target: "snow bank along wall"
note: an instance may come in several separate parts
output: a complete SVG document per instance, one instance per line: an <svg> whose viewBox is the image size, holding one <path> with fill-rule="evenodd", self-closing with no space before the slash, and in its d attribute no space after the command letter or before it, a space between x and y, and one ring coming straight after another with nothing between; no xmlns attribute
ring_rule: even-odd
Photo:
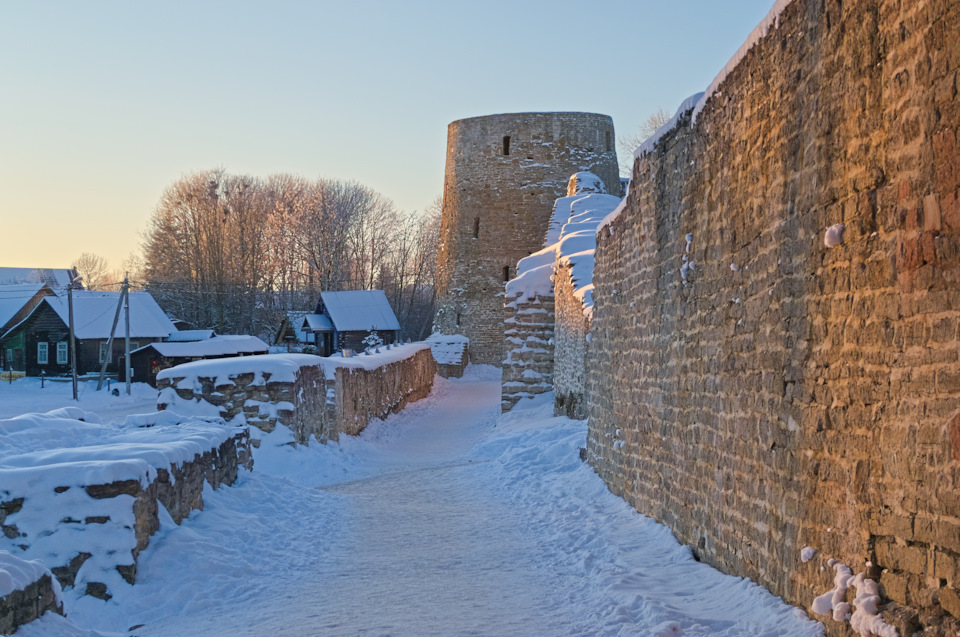
<svg viewBox="0 0 960 637"><path fill-rule="evenodd" d="M0 472L0 558L4 550L17 557L38 561L51 571L62 587L84 586L85 594L109 600L111 586L123 580L133 585L137 574L137 559L159 527L159 504L163 505L178 525L193 509L203 509L202 492L205 481L214 488L235 482L240 467L252 468L248 429L238 430L217 425L148 426L107 442L90 438L89 446L33 452L4 458L5 467ZM0 610L17 605L18 623L35 612L37 600L25 594L0 602ZM20 417L29 426L36 426L29 415ZM71 426L66 417L51 422ZM18 418L3 422L16 426ZM43 417L54 418L54 412Z"/></svg>
<svg viewBox="0 0 960 637"><path fill-rule="evenodd" d="M374 418L383 418L402 409L409 403L427 397L438 367L427 344L416 343L382 350L380 354L360 355L354 358L324 357L299 354L254 356L186 364L162 372L158 377L161 409L182 400L200 399L219 407L222 417L229 421L242 413L247 423L267 432L273 431L277 424L288 426L298 444L308 444L311 437L322 443L337 439L341 433L356 435Z"/></svg>
<svg viewBox="0 0 960 637"><path fill-rule="evenodd" d="M958 72L960 61L960 3L942 0L796 0L732 71L691 125L690 114L648 154L636 162L626 210L598 235L592 344L588 353L588 458L613 491L674 530L701 558L725 571L751 577L791 602L809 608L814 597L832 587L828 557L837 559L878 579L883 595L905 608L898 624L950 622L960 615L960 182ZM833 224L845 224L841 245L827 249L824 231ZM813 560L801 562L801 548L818 549Z"/></svg>
<svg viewBox="0 0 960 637"><path fill-rule="evenodd" d="M444 334L462 334L470 338L470 362L500 366L503 359L503 284L516 274L516 262L541 248L555 199L564 195L569 175L587 169L600 177L610 193L619 193L620 185L614 145L615 139L612 118L601 114L560 112L505 114L459 120L449 124L442 221L438 261L438 309L434 327Z"/></svg>

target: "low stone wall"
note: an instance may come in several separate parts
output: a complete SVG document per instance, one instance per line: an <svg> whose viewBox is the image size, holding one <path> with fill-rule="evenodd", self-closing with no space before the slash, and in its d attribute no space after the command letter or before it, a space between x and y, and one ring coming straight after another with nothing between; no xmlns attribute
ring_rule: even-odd
<svg viewBox="0 0 960 637"><path fill-rule="evenodd" d="M553 390L554 360L554 297L545 295L523 300L508 298L504 308L504 344L505 358L503 362L501 404L502 411L507 412L523 398L528 398Z"/></svg>
<svg viewBox="0 0 960 637"><path fill-rule="evenodd" d="M63 615L63 607L59 592L59 587L54 583L54 579L49 572L39 573L35 563L30 563L6 554L0 557L0 573L12 567L18 576L33 572L35 579L27 583L17 582L17 576L12 579L21 586L0 596L0 635L9 635L15 633L19 627L27 624L39 618L48 610ZM19 564L27 567L22 570L18 569Z"/></svg>
<svg viewBox="0 0 960 637"><path fill-rule="evenodd" d="M79 569L91 558L99 564L105 580L111 579L106 569L115 569L126 582L133 584L136 579L138 555L148 546L150 537L159 529L159 504L163 504L178 525L193 510L203 508L202 492L205 481L215 488L223 484L230 485L237 479L239 467L252 468L248 430L244 429L215 447L195 456L192 460L156 469L152 480L146 481L145 476L102 484L72 485L69 467L64 470L63 485L53 488L51 493L14 493L0 489L0 528L7 539L4 548L30 558L47 562L50 554L49 548L54 545L60 562L46 564L64 588L74 587ZM130 533L129 551L111 551L107 554L95 554L102 545L95 539L99 528L110 529L110 533ZM51 528L38 528L34 506L40 509L56 505L58 522ZM103 599L110 599L109 581L87 580L85 593ZM86 533L75 533L81 527L86 527Z"/></svg>
<svg viewBox="0 0 960 637"><path fill-rule="evenodd" d="M354 435L363 430L372 418L382 418L403 408L407 403L425 397L431 390L437 367L428 344L419 343L381 349L380 353L349 358L286 354L222 359L223 366L186 364L165 371L157 380L161 395L158 408L163 409L179 400L202 400L218 407L223 418L230 420L242 413L247 423L269 433L279 424L292 430L297 444L308 444L311 437L322 443L337 439L341 433Z"/></svg>
<svg viewBox="0 0 960 637"><path fill-rule="evenodd" d="M574 282L572 278L572 266L568 263L559 263L554 276L556 318L553 381L555 396L555 415L563 415L576 419L586 419L586 393L585 374L588 343L587 338L590 331L590 322L584 311L582 298L574 294Z"/></svg>
<svg viewBox="0 0 960 637"><path fill-rule="evenodd" d="M437 365L428 347L424 347L406 358L369 369L358 367L338 367L335 374L334 425L338 433L358 435L373 418L384 418L403 409L407 404L424 398L430 393L437 370Z"/></svg>
<svg viewBox="0 0 960 637"><path fill-rule="evenodd" d="M427 341L430 345L432 353L438 367L438 375L445 378L460 378L465 371L469 357L469 339L461 335L446 335L439 333L434 333Z"/></svg>

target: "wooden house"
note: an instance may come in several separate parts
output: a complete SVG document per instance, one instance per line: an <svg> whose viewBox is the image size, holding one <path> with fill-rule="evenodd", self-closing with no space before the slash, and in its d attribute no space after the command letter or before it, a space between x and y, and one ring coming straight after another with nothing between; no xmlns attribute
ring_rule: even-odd
<svg viewBox="0 0 960 637"><path fill-rule="evenodd" d="M239 335L227 335L215 336L211 330L194 330L190 332L209 333L211 337L199 339L188 339L175 332L168 341L151 343L131 352L130 366L133 370L132 379L138 382L145 382L155 387L157 373L170 367L197 360L263 354L267 354L269 349L267 344L255 336ZM121 369L120 380L125 380Z"/></svg>
<svg viewBox="0 0 960 637"><path fill-rule="evenodd" d="M23 371L29 376L38 376L42 371L48 376L70 374L69 341L69 311L67 294L59 296L45 296L23 319L0 334L0 347L11 360L16 371ZM124 349L124 317L121 313L111 352L107 352L107 344L120 293L78 290L73 292L74 316L78 374L99 372L102 362L108 358L107 372L118 372L117 362ZM148 292L130 292L129 297L131 350L168 337L176 329Z"/></svg>
<svg viewBox="0 0 960 637"><path fill-rule="evenodd" d="M30 283L24 284L0 285L0 335L26 318L45 297L54 295L53 291L47 283ZM0 348L0 367L5 370L23 370L23 361L17 359L17 352L22 359L22 350Z"/></svg>
<svg viewBox="0 0 960 637"><path fill-rule="evenodd" d="M374 331L386 343L396 343L399 338L400 326L383 290L352 290L350 291L322 292L314 314L309 314L304 317L301 329L311 335L320 355L329 356L335 352L347 349L362 351L366 346L363 341Z"/></svg>

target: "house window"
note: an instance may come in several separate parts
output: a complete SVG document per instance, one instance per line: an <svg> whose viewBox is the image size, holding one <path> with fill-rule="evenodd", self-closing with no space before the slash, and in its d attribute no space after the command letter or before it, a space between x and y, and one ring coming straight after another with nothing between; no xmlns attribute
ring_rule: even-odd
<svg viewBox="0 0 960 637"><path fill-rule="evenodd" d="M64 365L68 363L68 342L62 341L57 343L57 364Z"/></svg>
<svg viewBox="0 0 960 637"><path fill-rule="evenodd" d="M101 364L106 360L107 356L107 342L101 342L99 348L99 357L98 362Z"/></svg>
<svg viewBox="0 0 960 637"><path fill-rule="evenodd" d="M510 136L503 136L503 156L510 156Z"/></svg>
<svg viewBox="0 0 960 637"><path fill-rule="evenodd" d="M477 239L479 235L480 223L480 219L481 218L477 217L474 219L473 234L473 239Z"/></svg>
<svg viewBox="0 0 960 637"><path fill-rule="evenodd" d="M40 365L45 365L49 363L48 354L48 342L37 342L37 363Z"/></svg>
<svg viewBox="0 0 960 637"><path fill-rule="evenodd" d="M130 351L132 352L137 349L139 348L139 342L137 341L130 341Z"/></svg>
<svg viewBox="0 0 960 637"><path fill-rule="evenodd" d="M509 266L504 266L503 269L503 278L504 282L508 282L510 279L510 270Z"/></svg>

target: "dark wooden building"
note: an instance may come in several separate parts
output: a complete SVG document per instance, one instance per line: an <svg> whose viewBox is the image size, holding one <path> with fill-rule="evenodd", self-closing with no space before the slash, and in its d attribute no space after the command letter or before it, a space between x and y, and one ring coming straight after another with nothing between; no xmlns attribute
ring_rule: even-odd
<svg viewBox="0 0 960 637"><path fill-rule="evenodd" d="M269 350L269 346L256 336L240 335L222 335L200 340L152 343L131 352L131 367L133 371L133 379L139 382L145 382L156 388L156 376L158 372L171 367L196 360L267 354ZM121 371L120 380L125 380Z"/></svg>
<svg viewBox="0 0 960 637"><path fill-rule="evenodd" d="M400 326L383 290L352 290L350 291L322 292L315 313L304 317L301 329L311 335L320 355L328 356L335 352L347 349L362 351L366 346L363 342L374 330L385 344L396 343L399 337Z"/></svg>
<svg viewBox="0 0 960 637"><path fill-rule="evenodd" d="M16 371L23 371L29 376L39 376L42 370L48 376L69 374L71 370L69 348L69 314L67 294L60 296L46 296L18 323L7 329L0 337L0 346ZM120 293L74 290L73 295L78 374L99 372L103 361L108 360L107 372L118 373L118 361L124 350L124 316L121 312L111 352L107 352L107 344ZM131 350L167 337L176 330L170 321L147 292L131 292L129 296Z"/></svg>

